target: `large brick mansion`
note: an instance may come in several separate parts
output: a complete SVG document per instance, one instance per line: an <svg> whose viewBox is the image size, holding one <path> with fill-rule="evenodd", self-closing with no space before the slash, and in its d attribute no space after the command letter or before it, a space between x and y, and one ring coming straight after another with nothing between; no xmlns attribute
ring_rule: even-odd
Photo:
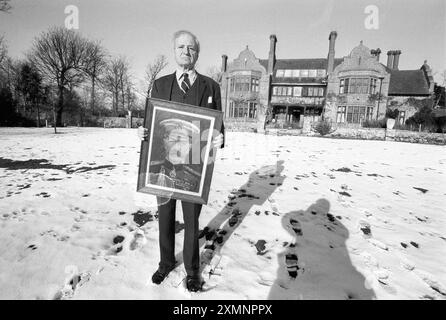
<svg viewBox="0 0 446 320"><path fill-rule="evenodd" d="M271 35L268 59L258 59L248 46L230 63L226 55L222 55L222 76L221 80L222 106L226 120L242 118L256 122L263 122L266 116L275 123L301 128L323 116L337 125L358 126L364 121L384 118L387 109L397 108L399 112L397 121L402 123L416 112L416 108L406 102L412 99L426 99L434 93L434 83L431 69L426 61L416 70L399 70L400 50L387 51L387 64L380 63L381 49L368 49L361 41L357 47L353 48L348 56L341 58L335 58L336 31L332 31L329 36L329 46L327 58L291 59L277 59L276 54L277 36Z"/></svg>

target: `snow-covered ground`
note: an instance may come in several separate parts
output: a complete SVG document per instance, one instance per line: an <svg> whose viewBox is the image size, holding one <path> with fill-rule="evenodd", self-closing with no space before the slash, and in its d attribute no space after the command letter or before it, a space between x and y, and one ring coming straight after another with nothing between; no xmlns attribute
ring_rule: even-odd
<svg viewBox="0 0 446 320"><path fill-rule="evenodd" d="M181 206L177 204L177 267L159 287L149 281L159 260L157 215L154 196L136 192L140 143L136 137L136 129L64 128L56 135L49 129L2 128L0 136L0 299L363 299L446 299L446 148L442 146L376 141L341 140L305 137L264 135L251 133L227 133L227 147L218 153L208 204L202 211L199 227L226 230L219 244L214 238L215 251L205 249L205 237L201 239L205 292L191 294L185 289L183 281L185 275L181 252L183 233ZM293 253L298 259L298 276L290 277L285 262L293 259ZM239 211L237 224L230 226L228 222L235 210Z"/></svg>

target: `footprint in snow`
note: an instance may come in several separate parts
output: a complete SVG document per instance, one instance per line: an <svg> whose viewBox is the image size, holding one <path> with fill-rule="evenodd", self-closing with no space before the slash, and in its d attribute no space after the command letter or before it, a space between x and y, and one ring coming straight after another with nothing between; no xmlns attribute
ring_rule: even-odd
<svg viewBox="0 0 446 320"><path fill-rule="evenodd" d="M79 288L81 287L91 279L91 275L90 272L85 272L79 273L75 273L70 275L66 281L65 284L62 289L55 294L54 299L55 300L64 300L71 299Z"/></svg>
<svg viewBox="0 0 446 320"><path fill-rule="evenodd" d="M257 255L264 255L267 251L265 246L266 242L265 240L258 240L256 244L255 245L255 246L257 250Z"/></svg>
<svg viewBox="0 0 446 320"><path fill-rule="evenodd" d="M135 250L143 247L147 242L147 240L142 230L137 230L134 234L134 238L133 238L131 243L130 244L130 250Z"/></svg>
<svg viewBox="0 0 446 320"><path fill-rule="evenodd" d="M361 220L359 223L359 227L360 229L363 233L364 238L368 239L372 237L371 231L371 227L369 223L365 221Z"/></svg>

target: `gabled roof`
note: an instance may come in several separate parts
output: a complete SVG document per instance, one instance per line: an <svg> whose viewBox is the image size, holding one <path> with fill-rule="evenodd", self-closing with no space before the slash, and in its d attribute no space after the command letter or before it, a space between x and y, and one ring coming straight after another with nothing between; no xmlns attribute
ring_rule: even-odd
<svg viewBox="0 0 446 320"><path fill-rule="evenodd" d="M390 96L395 95L406 95L410 96L419 95L429 95L429 86L426 78L424 74L423 70L389 70L390 74L391 74L390 78L389 91L388 93Z"/></svg>

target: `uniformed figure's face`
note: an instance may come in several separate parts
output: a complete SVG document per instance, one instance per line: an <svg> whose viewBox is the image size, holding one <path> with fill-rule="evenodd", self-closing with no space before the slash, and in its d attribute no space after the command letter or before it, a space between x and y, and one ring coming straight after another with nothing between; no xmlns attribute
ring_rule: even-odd
<svg viewBox="0 0 446 320"><path fill-rule="evenodd" d="M176 38L174 43L175 59L177 64L181 67L190 69L194 67L199 55L198 49L193 37L188 34L183 34Z"/></svg>
<svg viewBox="0 0 446 320"><path fill-rule="evenodd" d="M190 137L188 130L179 128L176 128L171 130L169 134L164 138L164 142L166 153L166 158L173 164L189 164L189 152L191 148L191 144Z"/></svg>

